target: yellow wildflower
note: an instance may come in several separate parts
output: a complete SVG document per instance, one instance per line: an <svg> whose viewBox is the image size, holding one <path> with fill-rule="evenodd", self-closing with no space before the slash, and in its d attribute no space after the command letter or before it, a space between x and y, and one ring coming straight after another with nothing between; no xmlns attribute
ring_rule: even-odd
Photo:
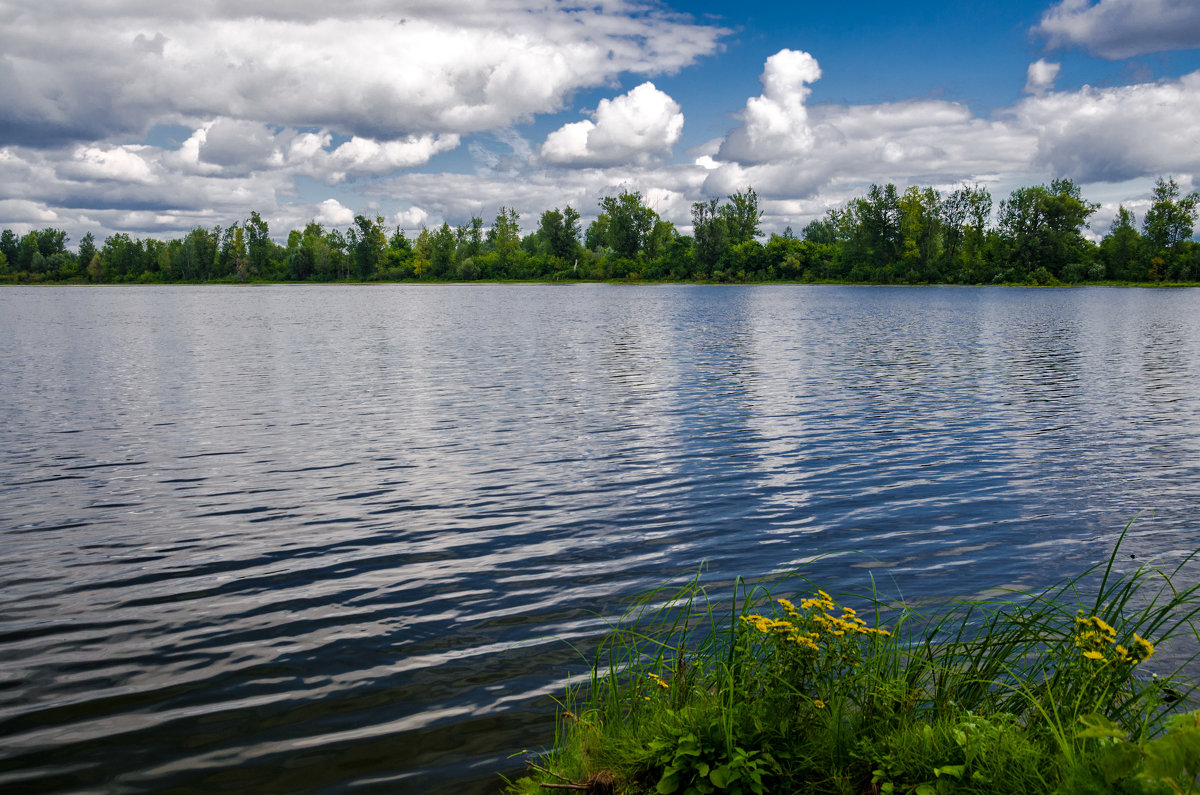
<svg viewBox="0 0 1200 795"><path fill-rule="evenodd" d="M1139 660L1146 660L1154 654L1155 649L1152 643L1134 633L1133 638L1134 644L1138 646L1139 652Z"/></svg>
<svg viewBox="0 0 1200 795"><path fill-rule="evenodd" d="M1097 651L1088 650L1083 652L1083 657L1094 660L1104 660L1104 655Z"/></svg>
<svg viewBox="0 0 1200 795"><path fill-rule="evenodd" d="M818 699L814 699L813 704L819 709L824 709L826 705L822 700Z"/></svg>
<svg viewBox="0 0 1200 795"><path fill-rule="evenodd" d="M648 673L647 675L651 680L664 689L669 689L670 685L662 679L662 677L654 673Z"/></svg>

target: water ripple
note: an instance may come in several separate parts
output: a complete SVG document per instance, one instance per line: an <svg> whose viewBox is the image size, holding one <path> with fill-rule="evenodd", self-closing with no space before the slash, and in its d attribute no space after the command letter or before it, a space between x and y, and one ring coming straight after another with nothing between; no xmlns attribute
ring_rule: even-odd
<svg viewBox="0 0 1200 795"><path fill-rule="evenodd" d="M911 599L1043 584L1097 560L1125 522L1147 507L1129 550L1143 560L1178 561L1193 548L1200 477L1200 295L1196 291L498 286L339 288L10 288L0 291L0 537L0 788L39 791L488 791L520 763L509 755L550 742L553 701L633 595L702 569L711 586L805 566L830 590L875 583Z"/></svg>

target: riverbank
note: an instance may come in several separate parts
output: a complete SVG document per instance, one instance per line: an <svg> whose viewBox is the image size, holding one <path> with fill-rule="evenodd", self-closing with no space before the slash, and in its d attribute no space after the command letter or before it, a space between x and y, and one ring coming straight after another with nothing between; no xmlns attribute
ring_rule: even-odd
<svg viewBox="0 0 1200 795"><path fill-rule="evenodd" d="M597 655L590 677L563 695L554 747L529 762L529 775L511 783L507 792L522 795L568 791L634 793L1006 793L1193 792L1200 772L1200 713L1194 701L1200 586L1174 586L1191 558L1170 571L1144 566L1118 573L1119 540L1108 561L1039 593L1012 593L1005 600L956 602L930 610L867 593L835 599L798 573L769 587L740 584L732 601L713 602L697 580L649 594L634 607Z"/></svg>
<svg viewBox="0 0 1200 795"><path fill-rule="evenodd" d="M272 286L276 285L327 286L408 285L414 286L529 285L569 285L592 284L627 285L734 285L753 286L786 285L837 286L975 287L984 286L1011 287L1055 287L1066 288L1087 287L1176 289L1200 287L1200 282L1144 281L1053 282L1047 283L1021 282L998 282L987 285L951 283L918 283L857 281L823 279L801 280L738 281L730 279L709 280L593 279L482 279L467 281L401 280L389 281L375 280L303 281L239 280L225 279L202 281L151 281L145 280L94 282L82 279L56 280L15 280L0 275L0 286L219 286Z"/></svg>

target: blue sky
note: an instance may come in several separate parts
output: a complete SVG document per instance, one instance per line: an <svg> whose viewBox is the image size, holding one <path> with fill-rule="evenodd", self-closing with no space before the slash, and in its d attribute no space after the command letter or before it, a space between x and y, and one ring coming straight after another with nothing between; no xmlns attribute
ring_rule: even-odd
<svg viewBox="0 0 1200 795"><path fill-rule="evenodd" d="M799 227L881 181L949 189L965 182L986 186L1000 202L1013 188L1070 176L1101 206L1092 228L1102 233L1120 203L1144 213L1155 177L1169 174L1190 190L1200 169L1200 4L1190 0L1023 0L1011 2L693 3L650 0L350 0L336 5L309 0L200 0L185 7L140 0L0 0L0 108L0 228L65 227L76 242L83 233L176 236L193 227L234 223L257 209L279 237L311 220L343 229L360 212L409 230L481 215L489 223L501 204L517 208L528 233L542 211L570 203L590 218L600 197L624 189L640 190L662 215L687 232L691 202L753 186L760 195L767 232Z"/></svg>

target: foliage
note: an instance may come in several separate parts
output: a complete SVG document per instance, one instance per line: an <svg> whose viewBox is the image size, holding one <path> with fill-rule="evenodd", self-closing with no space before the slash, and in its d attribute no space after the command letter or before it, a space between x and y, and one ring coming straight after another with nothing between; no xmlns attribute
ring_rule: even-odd
<svg viewBox="0 0 1200 795"><path fill-rule="evenodd" d="M980 793L1193 792L1200 772L1200 713L1176 714L1196 688L1183 671L1197 659L1200 584L1184 589L1173 584L1191 558L1171 572L1144 566L1122 574L1116 567L1120 539L1107 562L1042 592L1014 593L1005 601L952 601L926 612L872 593L848 596L861 604L859 610L810 585L794 598L774 598L774 593L803 581L803 571L770 585L736 583L732 601L714 602L697 577L681 585L656 590L637 602L610 634L597 654L588 681L567 690L554 746L508 791L528 795L568 787L587 789L597 780L623 793L796 792L873 793ZM1139 673L1163 644L1191 653L1160 679Z"/></svg>
<svg viewBox="0 0 1200 795"><path fill-rule="evenodd" d="M1134 215L1123 207L1099 246L1084 233L1098 205L1084 200L1077 185L1066 179L1014 190L993 215L993 197L982 187L965 185L946 193L930 187L878 185L807 225L798 238L789 229L764 237L758 195L752 187L691 205L691 235L684 235L648 205L640 192L625 190L599 199L599 214L581 235L581 214L569 205L541 213L537 228L523 235L517 211L502 205L489 229L479 215L457 226L388 231L380 216L356 215L346 229L327 228L315 221L287 233L285 246L274 242L266 221L257 212L227 227L197 228L176 240L136 239L125 233L112 234L99 247L92 233L85 234L73 252L64 231L48 228L19 235L11 229L0 232L0 279L7 282L403 281L542 280L661 280L687 282L823 281L916 284L1089 284L1101 282L1180 283L1200 279L1200 243L1192 240L1200 194L1183 195L1173 178L1159 178L1139 232Z"/></svg>
<svg viewBox="0 0 1200 795"><path fill-rule="evenodd" d="M622 191L617 197L606 196L600 200L601 216L606 219L603 228L603 232L597 243L611 249L617 257L625 259L634 259L643 249L658 218L657 214L643 203L641 193L637 192Z"/></svg>

